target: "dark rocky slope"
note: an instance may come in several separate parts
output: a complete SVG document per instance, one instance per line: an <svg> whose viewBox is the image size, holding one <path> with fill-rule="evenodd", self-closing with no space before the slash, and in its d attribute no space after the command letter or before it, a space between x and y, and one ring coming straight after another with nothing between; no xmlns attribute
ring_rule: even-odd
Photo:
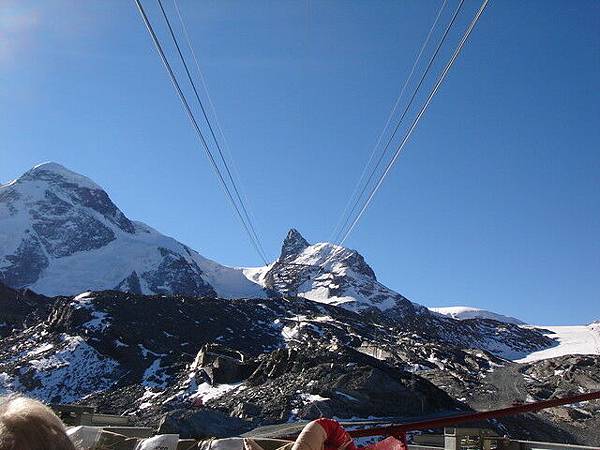
<svg viewBox="0 0 600 450"><path fill-rule="evenodd" d="M514 399L527 400L527 395L537 399L595 388L598 378L597 358L581 356L518 366L481 347L499 345L498 335L502 336L504 345L535 348L549 343L539 331L484 320L456 321L425 314L403 321L374 309L360 313L299 298L227 300L208 297L166 296L144 296L112 291L89 293L74 297L47 298L2 287L0 321L10 322L10 330L0 342L0 390L24 392L47 401L92 403L105 412L134 415L140 423L156 423L164 413L202 409L219 410L251 426L325 415L340 417L420 416L463 409L507 406ZM573 441L592 442L585 429L597 419L597 411L591 403L518 420L505 420L492 424L500 431L531 438L560 433ZM519 396L505 395L509 381L518 387ZM525 423L535 424L537 428L523 427Z"/></svg>

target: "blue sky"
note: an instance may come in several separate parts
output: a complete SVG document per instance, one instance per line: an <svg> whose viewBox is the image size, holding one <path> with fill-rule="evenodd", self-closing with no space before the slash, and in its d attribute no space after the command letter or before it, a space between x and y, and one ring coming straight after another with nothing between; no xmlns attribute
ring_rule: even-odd
<svg viewBox="0 0 600 450"><path fill-rule="evenodd" d="M462 53L369 210L346 244L364 254L381 281L417 302L432 306L468 304L514 315L531 322L546 324L586 323L600 318L600 1L492 1ZM328 240L439 6L439 1L179 1L259 231L270 256L276 256L287 229L295 226L312 242ZM126 214L190 245L208 257L229 265L259 265L258 259L227 204L157 56L132 1L61 1L35 2L7 0L0 9L0 181L11 180L38 162L54 160L101 183ZM452 40L452 44L480 3L467 0ZM160 24L155 1L144 1L155 24Z"/></svg>

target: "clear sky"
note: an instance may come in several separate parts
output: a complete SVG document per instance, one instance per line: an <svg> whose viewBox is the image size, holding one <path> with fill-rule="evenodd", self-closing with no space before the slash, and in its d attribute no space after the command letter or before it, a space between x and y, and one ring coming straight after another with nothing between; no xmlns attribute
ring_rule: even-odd
<svg viewBox="0 0 600 450"><path fill-rule="evenodd" d="M465 48L372 205L346 244L363 254L383 283L420 303L431 306L474 305L542 324L587 323L600 317L600 1L492 0ZM328 240L439 6L439 1L286 1L180 0L207 83L266 249L275 258L287 229L295 226L312 242ZM259 260L227 205L132 1L43 1L3 0L0 6L0 181L9 181L41 161L54 160L101 183L128 216L143 221L193 247L207 257L229 265L259 265ZM480 2L467 0L452 40L454 44ZM155 1L145 0L148 12L166 42ZM165 0L174 21L172 1Z"/></svg>

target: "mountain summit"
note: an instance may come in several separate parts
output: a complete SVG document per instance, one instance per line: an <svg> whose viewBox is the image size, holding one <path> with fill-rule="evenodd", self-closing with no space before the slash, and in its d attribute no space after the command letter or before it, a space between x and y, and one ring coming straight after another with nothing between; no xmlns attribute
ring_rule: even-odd
<svg viewBox="0 0 600 450"><path fill-rule="evenodd" d="M111 200L106 192L90 179L71 171L56 163L44 163L33 168L17 179L0 187L0 282L16 288L28 287L37 292L48 295L74 294L87 290L100 290L113 289L144 294L168 294L175 293L200 296L207 295L229 298L242 297L265 297L264 289L246 278L241 270L223 266L207 259L175 240L159 233L143 223L130 220Z"/></svg>
<svg viewBox="0 0 600 450"><path fill-rule="evenodd" d="M315 301L343 307L350 310L359 311L372 308L383 310L392 310L406 314L412 314L425 308L414 304L399 294L389 289L377 281L374 271L357 251L329 243L309 244L296 229L291 229L283 242L280 258L272 264L266 267L248 270L247 275L270 291L291 296L299 296Z"/></svg>
<svg viewBox="0 0 600 450"><path fill-rule="evenodd" d="M310 245L300 233L297 229L292 228L289 231L285 239L284 239L279 260L283 260L289 257L295 256L300 253Z"/></svg>

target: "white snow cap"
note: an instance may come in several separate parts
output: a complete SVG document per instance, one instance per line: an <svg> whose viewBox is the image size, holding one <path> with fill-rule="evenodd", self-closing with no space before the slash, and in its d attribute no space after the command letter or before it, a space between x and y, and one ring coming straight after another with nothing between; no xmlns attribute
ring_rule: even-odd
<svg viewBox="0 0 600 450"><path fill-rule="evenodd" d="M428 309L433 312L459 320L473 319L477 318L494 320L500 322L521 325L525 324L525 322L513 317L473 307L463 306L453 306L451 307L429 307Z"/></svg>
<svg viewBox="0 0 600 450"><path fill-rule="evenodd" d="M38 164L28 171L21 177L26 179L37 178L44 175L46 173L61 177L64 181L76 184L82 187L86 187L92 189L102 189L101 187L89 178L70 170L58 163L50 161Z"/></svg>

